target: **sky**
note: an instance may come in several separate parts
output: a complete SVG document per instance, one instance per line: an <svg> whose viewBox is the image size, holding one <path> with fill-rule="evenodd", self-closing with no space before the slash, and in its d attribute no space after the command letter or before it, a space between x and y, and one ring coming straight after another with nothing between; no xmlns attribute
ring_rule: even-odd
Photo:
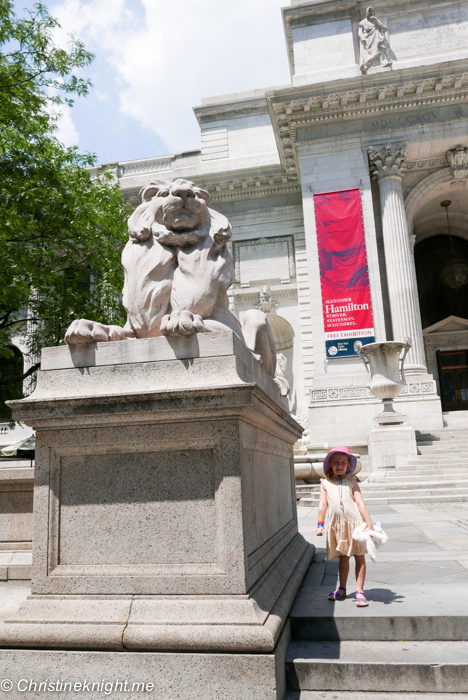
<svg viewBox="0 0 468 700"><path fill-rule="evenodd" d="M80 150L96 154L99 164L152 157L200 148L200 132L192 107L200 104L203 97L265 87L289 84L290 79L280 7L290 4L288 0L131 0L63 0L48 3L50 14L59 19L62 28L56 34L56 42L65 46L71 31L85 43L86 48L96 54L95 62L83 72L94 83L87 98L77 98L72 109L64 107L59 136L66 145L78 145ZM18 9L29 4L18 0Z"/></svg>

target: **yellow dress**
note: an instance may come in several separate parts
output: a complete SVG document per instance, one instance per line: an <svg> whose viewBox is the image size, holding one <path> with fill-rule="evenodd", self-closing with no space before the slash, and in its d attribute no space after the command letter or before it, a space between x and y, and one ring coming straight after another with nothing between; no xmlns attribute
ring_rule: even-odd
<svg viewBox="0 0 468 700"><path fill-rule="evenodd" d="M348 476L342 479L331 481L322 477L321 482L327 494L329 520L326 539L327 549L327 560L337 558L343 555L347 556L362 555L367 553L366 543L353 540L352 535L355 528L363 523L363 519L354 500L354 486L356 480L354 476Z"/></svg>

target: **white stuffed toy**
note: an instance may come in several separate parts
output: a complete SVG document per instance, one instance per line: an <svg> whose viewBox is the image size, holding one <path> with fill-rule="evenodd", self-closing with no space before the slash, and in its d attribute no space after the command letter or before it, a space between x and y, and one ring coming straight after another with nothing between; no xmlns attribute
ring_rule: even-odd
<svg viewBox="0 0 468 700"><path fill-rule="evenodd" d="M359 542L366 542L367 550L371 560L375 563L377 560L376 549L381 547L388 541L388 537L381 527L380 523L376 522L374 526L374 530L368 530L365 522L356 527L353 533L353 539Z"/></svg>

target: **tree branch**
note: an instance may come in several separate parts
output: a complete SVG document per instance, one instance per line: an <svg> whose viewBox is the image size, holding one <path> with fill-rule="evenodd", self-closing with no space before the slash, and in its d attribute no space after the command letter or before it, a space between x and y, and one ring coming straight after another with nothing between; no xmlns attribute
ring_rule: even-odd
<svg viewBox="0 0 468 700"><path fill-rule="evenodd" d="M22 323L33 322L39 322L41 319L38 317L29 317L27 318L26 318L6 323L2 321L0 324L0 330L2 330L6 328L10 328L14 326ZM9 312L9 316L11 313L13 312Z"/></svg>

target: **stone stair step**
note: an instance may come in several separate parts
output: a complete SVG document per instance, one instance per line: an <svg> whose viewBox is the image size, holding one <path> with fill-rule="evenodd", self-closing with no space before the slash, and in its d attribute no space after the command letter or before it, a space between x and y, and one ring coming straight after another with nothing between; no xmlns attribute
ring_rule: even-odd
<svg viewBox="0 0 468 700"><path fill-rule="evenodd" d="M413 474L419 476L423 474L443 474L445 477L454 472L461 475L468 473L468 466L464 465L460 465L456 463L449 464L431 464L409 465L402 467L379 469L372 473L376 475L382 474L395 475L400 476ZM371 473L365 475L370 477Z"/></svg>
<svg viewBox="0 0 468 700"><path fill-rule="evenodd" d="M378 483L384 485L394 483L410 483L413 481L423 486L426 482L435 483L444 483L448 481L452 482L456 481L460 482L461 481L465 482L468 478L468 473L462 473L452 472L448 473L434 472L424 472L421 474L385 475L377 474L373 483ZM360 486L367 485L366 482L361 482Z"/></svg>
<svg viewBox="0 0 468 700"><path fill-rule="evenodd" d="M403 504L436 503L468 502L468 489L461 489L462 493L446 493L438 491L434 493L428 493L422 489L415 492L405 492L405 495L397 495L377 497L371 495L366 497L366 505L380 505ZM318 496L309 498L301 498L297 505L301 507L317 507L319 502Z"/></svg>
<svg viewBox="0 0 468 700"><path fill-rule="evenodd" d="M400 693L388 692L366 692L344 691L337 695L336 691L309 691L307 690L299 691L290 690L286 692L284 700L466 700L466 694L454 693L410 693L404 692Z"/></svg>
<svg viewBox="0 0 468 700"><path fill-rule="evenodd" d="M443 417L444 423L447 429L462 428L468 428L468 411L456 411L452 412L444 412Z"/></svg>
<svg viewBox="0 0 468 700"><path fill-rule="evenodd" d="M451 444L455 442L466 443L466 430L459 430L450 434L436 435L432 434L428 434L416 436L417 444Z"/></svg>
<svg viewBox="0 0 468 700"><path fill-rule="evenodd" d="M459 446L455 449L453 449L449 446L425 446L417 445L417 454L423 457L429 455L446 455L447 457L462 456L464 455L466 459L468 444L464 449L463 446Z"/></svg>
<svg viewBox="0 0 468 700"><path fill-rule="evenodd" d="M360 486L366 485L370 483L378 483L383 485L394 483L401 483L403 486L410 482L421 483L440 483L442 487L447 483L454 484L461 481L468 481L468 468L466 469L435 469L417 470L413 469L403 470L398 469L380 470L375 473L375 482L368 482L366 478L360 482ZM321 485L320 484L300 485L296 485L296 491L297 494L319 491Z"/></svg>
<svg viewBox="0 0 468 700"><path fill-rule="evenodd" d="M455 455L452 457L445 457L421 456L416 460L408 460L406 466L407 467L398 467L398 469L402 469L412 467L423 467L427 465L447 466L452 466L455 464L459 466L468 467L468 461L464 455L463 458L459 458Z"/></svg>
<svg viewBox="0 0 468 700"><path fill-rule="evenodd" d="M459 453L446 450L443 452L429 452L417 455L416 459L409 459L407 463L424 463L430 461L436 461L439 463L452 463L455 461L467 464L468 444L467 449Z"/></svg>
<svg viewBox="0 0 468 700"><path fill-rule="evenodd" d="M402 471L419 471L429 469L435 470L436 469L443 471L447 471L453 468L463 470L468 470L468 465L464 462L460 462L455 459L453 460L446 460L442 461L432 460L430 461L425 459L420 462L414 463L409 462L404 466L394 468L385 470L386 471L393 471L397 472ZM383 471L382 469L377 471Z"/></svg>
<svg viewBox="0 0 468 700"><path fill-rule="evenodd" d="M25 580L31 579L32 554L32 550L5 550L0 549L0 581Z"/></svg>
<svg viewBox="0 0 468 700"><path fill-rule="evenodd" d="M464 463L460 463L455 460L449 461L446 463L429 462L428 460L422 460L421 462L413 463L408 462L406 465L402 466L376 470L376 474L385 472L392 473L413 472L430 470L434 471L447 472L452 469L456 469L462 471L468 471L468 465Z"/></svg>
<svg viewBox="0 0 468 700"><path fill-rule="evenodd" d="M426 452L422 451L418 446L418 453L417 460L413 461L423 462L427 459L437 459L455 461L462 462L466 462L466 457L468 453L468 444L465 450L458 453L448 447L443 450L429 450Z"/></svg>
<svg viewBox="0 0 468 700"><path fill-rule="evenodd" d="M445 427L442 429L438 429L422 431L415 430L417 440L435 439L448 440L457 437L466 438L466 430L468 427L468 421L466 425L462 425L449 427Z"/></svg>
<svg viewBox="0 0 468 700"><path fill-rule="evenodd" d="M420 433L416 432L416 436L417 442L432 441L449 441L455 439L459 439L462 441L466 440L466 429L461 428L457 429L446 429L442 431L435 431L428 433Z"/></svg>
<svg viewBox="0 0 468 700"><path fill-rule="evenodd" d="M445 439L449 439L452 437L462 435L468 426L468 419L465 425L454 426L450 427L446 427L442 429L438 429L423 431L416 430L416 436L418 440L430 439L434 438Z"/></svg>
<svg viewBox="0 0 468 700"><path fill-rule="evenodd" d="M455 473L443 474L439 473L424 474L420 479L418 474L397 476L389 475L385 476L378 474L373 482L361 482L360 487L362 489L372 485L377 484L384 488L389 488L395 485L401 484L402 488L407 488L408 484L412 483L418 486L424 487L428 484L440 484L441 488L445 488L446 483L450 483L453 485L465 485L468 480L468 473L460 474ZM307 493L307 491L304 491L300 494ZM315 492L310 490L308 492Z"/></svg>
<svg viewBox="0 0 468 700"><path fill-rule="evenodd" d="M447 468L443 469L427 469L421 470L409 469L404 471L391 469L387 470L380 470L374 474L377 480L381 479L408 480L414 479L423 476L426 478L431 477L452 478L452 480L456 478L468 478L468 468L452 469ZM365 481L359 482L364 484Z"/></svg>
<svg viewBox="0 0 468 700"><path fill-rule="evenodd" d="M461 426L458 428L445 428L442 430L429 430L426 432L416 431L416 440L450 440L458 437L463 439L464 435L466 438L466 428L468 427L468 423L466 427Z"/></svg>
<svg viewBox="0 0 468 700"><path fill-rule="evenodd" d="M466 435L466 431L460 431L464 434L447 438L439 438L427 439L423 440L419 439L417 441L417 445L420 446L433 447L431 446L448 447L446 448L454 447L454 450L456 445L466 445L467 441Z"/></svg>
<svg viewBox="0 0 468 700"><path fill-rule="evenodd" d="M369 493L386 491L390 493L394 491L407 491L414 490L419 491L423 488L425 490L445 490L449 489L453 491L455 489L465 488L468 490L468 479L460 480L447 481L435 480L420 482L421 481L393 482L389 481L384 483L379 481L373 483L361 484L361 490L364 495Z"/></svg>
<svg viewBox="0 0 468 700"><path fill-rule="evenodd" d="M435 459L439 462L449 461L453 461L454 458L462 461L463 462L468 462L468 454L466 450L451 450L448 445L444 452L436 452L438 453L428 452L423 455L417 455L415 459L411 458L407 461L412 462L424 462L429 459L430 460Z"/></svg>
<svg viewBox="0 0 468 700"><path fill-rule="evenodd" d="M431 440L417 440L417 445L420 446L432 447L433 446L445 446L448 448L458 446L466 445L467 440L465 436L455 436L452 438L445 439L441 439L435 438Z"/></svg>
<svg viewBox="0 0 468 700"><path fill-rule="evenodd" d="M398 603L395 605L394 594L389 589L377 588L366 589L370 605L366 608L357 608L354 602L353 588L348 589L347 600L334 602L327 599L329 589L322 585L312 585L306 576L290 614L291 632L293 641L312 641L316 642L349 641L405 642L426 641L468 641L468 602L465 583L451 584L449 598L443 585L422 584L417 586L412 584L398 586ZM379 550L378 556L385 551L385 547Z"/></svg>
<svg viewBox="0 0 468 700"><path fill-rule="evenodd" d="M391 688L396 692L429 693L466 693L468 673L468 642L460 641L384 642L368 641L313 642L309 641L292 641L286 659L287 686L291 690L384 692Z"/></svg>
<svg viewBox="0 0 468 700"><path fill-rule="evenodd" d="M415 459L408 459L408 464L421 464L435 462L439 464L444 464L448 465L457 462L465 466L467 465L468 444L466 450L460 453L456 453L449 450L446 450L442 452L435 452L419 453Z"/></svg>
<svg viewBox="0 0 468 700"><path fill-rule="evenodd" d="M405 477L412 474L416 477L424 477L429 476L432 474L438 474L444 478L448 477L452 474L459 476L462 476L468 473L468 469L464 467L459 467L451 468L443 466L433 465L432 467L426 468L420 468L412 467L404 470L396 469L380 470L376 472L376 476L387 472L389 476L393 474L399 477Z"/></svg>
<svg viewBox="0 0 468 700"><path fill-rule="evenodd" d="M468 479L449 481L429 481L425 480L423 483L416 481L412 481L402 482L401 480L393 481L390 479L386 479L385 482L378 481L371 483L364 483L360 485L363 495L384 492L391 494L395 491L400 491L404 492L409 490L418 491L422 488L426 491L429 490L433 491L438 490L452 490L463 488L468 489ZM309 496L310 497L319 495L319 489L312 489L308 491L298 492L297 496L301 498Z"/></svg>

